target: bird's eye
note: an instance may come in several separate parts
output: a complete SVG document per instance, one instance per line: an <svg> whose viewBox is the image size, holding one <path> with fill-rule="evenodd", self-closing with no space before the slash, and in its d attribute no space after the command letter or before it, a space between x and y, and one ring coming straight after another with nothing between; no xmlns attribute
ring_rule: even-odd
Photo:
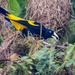
<svg viewBox="0 0 75 75"><path fill-rule="evenodd" d="M51 33L51 31L48 32Z"/></svg>

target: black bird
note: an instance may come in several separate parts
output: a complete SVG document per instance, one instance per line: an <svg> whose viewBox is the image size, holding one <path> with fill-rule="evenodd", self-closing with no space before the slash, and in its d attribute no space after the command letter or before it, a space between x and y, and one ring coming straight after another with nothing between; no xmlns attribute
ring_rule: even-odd
<svg viewBox="0 0 75 75"><path fill-rule="evenodd" d="M0 14L1 12L4 16L5 14L5 19L11 22L12 25L13 23L13 25L16 29L22 31L27 37L28 33L27 34L28 30L33 34L40 35L40 31L41 32L41 36L45 39L54 37L53 38L55 39L60 38L58 36L53 30L46 28L42 25L41 24L34 21L23 19L19 17L17 17L11 14L2 8L0 6Z"/></svg>

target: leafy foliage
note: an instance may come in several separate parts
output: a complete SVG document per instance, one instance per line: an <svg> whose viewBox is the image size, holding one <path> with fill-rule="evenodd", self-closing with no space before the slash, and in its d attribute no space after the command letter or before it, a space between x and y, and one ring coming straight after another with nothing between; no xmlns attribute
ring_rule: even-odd
<svg viewBox="0 0 75 75"><path fill-rule="evenodd" d="M67 71L69 71L71 73L71 69L69 67L69 70L68 67L73 66L75 66L75 62L74 64L75 60L75 57L74 59L75 55L75 43L74 45L70 44L69 45L67 49L63 51L56 49L52 46L51 47L51 48L44 47L40 49L42 50L40 50L36 52L32 55L28 56L24 56L19 59L21 60L17 60L19 61L13 63L13 64L9 66L10 68L10 73L7 74L10 75L10 74L13 75L14 72L14 75L21 74L22 72L22 75L27 74L33 74L33 70L35 73L35 75L37 74L38 75L51 75L58 74L59 75L64 74L64 72L63 72L64 70L66 75ZM72 70L73 70L72 73L74 73L74 69L73 67ZM36 69L37 72L36 73L34 69ZM34 64L35 67L33 67Z"/></svg>
<svg viewBox="0 0 75 75"><path fill-rule="evenodd" d="M15 61L12 65L9 65L10 71L10 72L5 75L20 75L18 74L22 75L27 74L32 74L31 70L33 69L32 65L33 65L32 59L28 59L30 58L26 56L22 56L24 57L20 58L20 61L19 59L16 63Z"/></svg>
<svg viewBox="0 0 75 75"><path fill-rule="evenodd" d="M75 60L75 43L73 46L72 44L68 46L70 47L67 48L65 59L66 65L68 67L71 65L75 66L75 62L74 64Z"/></svg>
<svg viewBox="0 0 75 75"><path fill-rule="evenodd" d="M36 63L36 68L38 72L36 73L38 74L45 75L45 74L49 75L51 70L51 74L53 71L52 70L52 66L55 65L54 68L56 66L54 61L55 49L53 48L49 48L51 49L44 47L46 48L41 48L43 49L39 51L32 55L33 60L34 59L37 59L38 61L37 65Z"/></svg>

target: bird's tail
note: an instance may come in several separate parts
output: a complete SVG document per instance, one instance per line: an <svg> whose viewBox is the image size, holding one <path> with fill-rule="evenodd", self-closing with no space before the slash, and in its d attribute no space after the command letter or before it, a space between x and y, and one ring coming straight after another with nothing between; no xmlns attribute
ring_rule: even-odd
<svg viewBox="0 0 75 75"><path fill-rule="evenodd" d="M7 16L7 12L9 15L10 13L6 11L6 10L1 7L0 8L0 13L1 13L6 16Z"/></svg>

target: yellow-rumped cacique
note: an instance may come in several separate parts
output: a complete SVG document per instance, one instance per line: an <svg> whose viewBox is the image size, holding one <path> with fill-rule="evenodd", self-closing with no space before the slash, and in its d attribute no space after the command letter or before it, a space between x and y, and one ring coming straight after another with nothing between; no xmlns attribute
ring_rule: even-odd
<svg viewBox="0 0 75 75"><path fill-rule="evenodd" d="M58 39L59 37L58 36L53 30L46 28L42 25L41 24L34 21L23 19L19 17L17 17L11 14L5 10L1 7L0 8L0 14L1 12L4 16L5 14L5 19L9 21L10 23L11 21L11 24L18 30L23 32L21 33L24 33L27 37L28 33L28 29L32 34L40 35L40 30L42 32L41 35L44 39L51 38Z"/></svg>

